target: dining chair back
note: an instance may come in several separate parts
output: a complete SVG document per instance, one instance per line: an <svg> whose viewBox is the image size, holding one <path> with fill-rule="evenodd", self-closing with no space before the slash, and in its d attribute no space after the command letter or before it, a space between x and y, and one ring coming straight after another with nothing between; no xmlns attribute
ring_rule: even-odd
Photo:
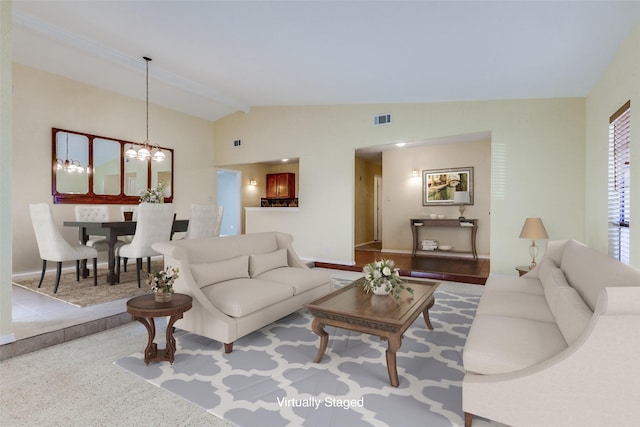
<svg viewBox="0 0 640 427"><path fill-rule="evenodd" d="M30 214L40 256L43 261L42 273L38 287L41 287L43 279L45 274L47 261L57 262L57 272L54 290L55 294L58 289L61 274L62 262L71 261L76 260L76 280L79 282L80 260L93 259L94 281L94 286L97 285L97 250L83 245L73 246L66 241L60 232L54 220L50 205L46 203L30 204Z"/></svg>
<svg viewBox="0 0 640 427"><path fill-rule="evenodd" d="M109 210L107 205L78 205L74 208L76 221L89 222L106 222L110 221L109 214ZM99 252L108 250L108 244L107 239L103 236L89 236L89 239L86 243L87 246L95 248Z"/></svg>
<svg viewBox="0 0 640 427"><path fill-rule="evenodd" d="M219 206L214 204L205 205L201 204L192 204L188 227L184 239L190 239L214 237L219 236L220 228L223 212L223 206Z"/></svg>
<svg viewBox="0 0 640 427"><path fill-rule="evenodd" d="M164 241L170 241L174 215L174 207L172 203L163 204L141 203L137 210L137 214L136 230L131 243L125 244L116 249L117 261L117 274L119 277L120 269L120 258L135 258L137 262L137 275L138 285L140 288L140 271L142 268L142 259L147 257L148 271L150 268L150 257L160 254L151 248L154 243Z"/></svg>

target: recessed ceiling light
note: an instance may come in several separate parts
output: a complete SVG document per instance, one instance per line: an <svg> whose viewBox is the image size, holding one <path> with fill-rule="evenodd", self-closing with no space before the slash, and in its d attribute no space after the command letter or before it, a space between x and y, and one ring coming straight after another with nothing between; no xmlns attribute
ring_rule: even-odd
<svg viewBox="0 0 640 427"><path fill-rule="evenodd" d="M396 146L400 148L404 146L405 145L407 144L404 142L399 142L395 144Z"/></svg>
<svg viewBox="0 0 640 427"><path fill-rule="evenodd" d="M287 162L290 160L288 158L284 158L283 160L282 158L282 162Z"/></svg>

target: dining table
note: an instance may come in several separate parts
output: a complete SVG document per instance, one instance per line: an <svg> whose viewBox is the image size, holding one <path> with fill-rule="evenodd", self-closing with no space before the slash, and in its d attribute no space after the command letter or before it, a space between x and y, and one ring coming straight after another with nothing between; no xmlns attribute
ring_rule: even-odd
<svg viewBox="0 0 640 427"><path fill-rule="evenodd" d="M80 221L64 221L63 225L69 227L78 227L79 239L85 245L88 241L90 236L105 236L108 244L108 266L107 283L111 285L115 284L119 282L118 272L116 272L116 259L115 248L119 236L131 236L135 234L137 221L114 221L102 222ZM171 234L171 239L174 233L179 232L186 232L189 221L188 219L174 219ZM88 277L88 272L85 261L83 264L82 273L83 277Z"/></svg>

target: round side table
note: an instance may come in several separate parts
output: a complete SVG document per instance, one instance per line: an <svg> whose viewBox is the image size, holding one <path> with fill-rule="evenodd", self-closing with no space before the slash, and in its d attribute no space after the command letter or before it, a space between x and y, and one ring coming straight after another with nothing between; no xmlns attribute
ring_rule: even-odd
<svg viewBox="0 0 640 427"><path fill-rule="evenodd" d="M132 298L126 303L127 307L127 312L132 315L132 319L140 321L146 328L148 332L148 342L144 354L144 361L147 365L152 362L165 361L174 362L174 356L176 349L176 342L173 336L173 326L175 322L183 317L183 313L192 308L192 297L184 294L174 293L171 302L156 303L154 294L148 294ZM155 335L155 323L154 318L170 316L166 329L166 349L159 349L154 341Z"/></svg>
<svg viewBox="0 0 640 427"><path fill-rule="evenodd" d="M517 266L516 268L517 272L518 270L519 276L522 276L530 271L530 266L526 265L528 266Z"/></svg>

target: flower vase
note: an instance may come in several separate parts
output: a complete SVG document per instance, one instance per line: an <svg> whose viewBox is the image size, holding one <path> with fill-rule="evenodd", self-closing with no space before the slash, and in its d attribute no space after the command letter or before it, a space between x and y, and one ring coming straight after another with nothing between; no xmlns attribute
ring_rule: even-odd
<svg viewBox="0 0 640 427"><path fill-rule="evenodd" d="M172 300L172 293L168 292L156 292L155 295L155 301L160 303L169 302Z"/></svg>
<svg viewBox="0 0 640 427"><path fill-rule="evenodd" d="M383 281L379 287L373 288L373 293L376 295L389 295L391 288L389 281Z"/></svg>

